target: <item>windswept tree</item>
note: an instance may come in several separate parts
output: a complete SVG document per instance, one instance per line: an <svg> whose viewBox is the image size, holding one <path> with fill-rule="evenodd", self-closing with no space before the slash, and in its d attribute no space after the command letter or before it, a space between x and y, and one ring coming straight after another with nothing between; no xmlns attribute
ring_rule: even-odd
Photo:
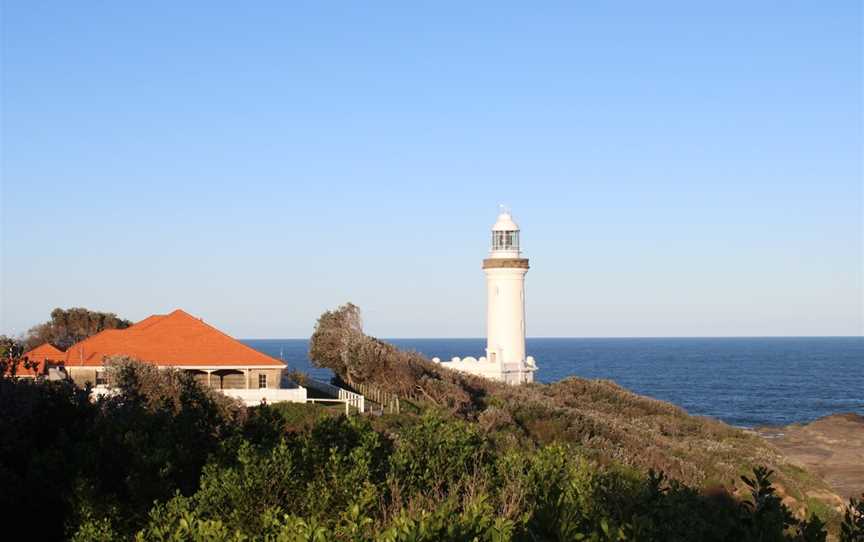
<svg viewBox="0 0 864 542"><path fill-rule="evenodd" d="M359 308L350 302L334 310L323 313L317 321L313 335L310 341L309 357L319 366L328 368L344 378L347 374L350 363L349 355L352 345L365 338L362 328L362 321Z"/></svg>
<svg viewBox="0 0 864 542"><path fill-rule="evenodd" d="M131 321L120 318L115 314L90 310L80 307L66 309L56 308L52 311L50 320L32 327L24 337L24 346L28 350L47 342L62 350L66 350L70 346L75 343L107 329L123 329L132 325Z"/></svg>
<svg viewBox="0 0 864 542"><path fill-rule="evenodd" d="M310 341L310 358L317 366L329 368L343 381L365 382L376 386L385 392L397 394L402 397L427 401L435 405L473 418L477 413L490 389L500 389L503 385L474 376L444 369L416 352L405 352L388 343L363 333L360 309L350 302L332 311L327 311L319 318Z"/></svg>

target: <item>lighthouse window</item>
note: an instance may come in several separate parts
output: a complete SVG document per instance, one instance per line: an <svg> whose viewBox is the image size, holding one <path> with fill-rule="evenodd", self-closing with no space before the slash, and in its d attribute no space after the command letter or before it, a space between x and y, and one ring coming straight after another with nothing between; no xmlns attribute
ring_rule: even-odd
<svg viewBox="0 0 864 542"><path fill-rule="evenodd" d="M518 231L493 231L493 250L513 250L518 248Z"/></svg>

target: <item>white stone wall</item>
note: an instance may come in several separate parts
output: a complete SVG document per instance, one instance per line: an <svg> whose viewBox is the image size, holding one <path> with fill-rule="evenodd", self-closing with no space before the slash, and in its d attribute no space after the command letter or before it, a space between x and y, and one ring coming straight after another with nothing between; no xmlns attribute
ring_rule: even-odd
<svg viewBox="0 0 864 542"><path fill-rule="evenodd" d="M485 377L494 380L503 380L503 370L500 362L493 362L484 357L477 359L470 357L464 358L453 358L452 360L443 362L436 358L432 360L439 363L443 367L450 369Z"/></svg>
<svg viewBox="0 0 864 542"><path fill-rule="evenodd" d="M433 362L439 363L442 367L511 384L520 384L533 382L536 369L533 358L529 356L525 361L513 364L503 364L499 362L493 362L484 357L477 359L472 357L460 358L454 358L449 361L442 361L438 358L433 358Z"/></svg>
<svg viewBox="0 0 864 542"><path fill-rule="evenodd" d="M269 404L280 402L305 403L307 400L307 391L305 387L299 387L291 389L270 388L250 389L227 389L217 390L225 395L240 400L247 406L255 406L261 404L264 399Z"/></svg>

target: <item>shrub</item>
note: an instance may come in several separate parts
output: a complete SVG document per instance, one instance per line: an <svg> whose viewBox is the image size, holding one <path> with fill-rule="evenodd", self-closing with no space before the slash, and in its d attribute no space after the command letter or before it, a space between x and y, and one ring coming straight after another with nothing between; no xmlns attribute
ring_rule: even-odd
<svg viewBox="0 0 864 542"><path fill-rule="evenodd" d="M463 389L467 403L481 410L479 420L445 402L437 407L424 402L422 415L334 417L318 406L278 405L248 410L209 391L185 375L126 360L115 360L111 375L119 393L91 404L87 393L67 383L0 381L0 460L3 508L20 514L36 538L94 541L111 539L221 541L258 540L311 541L503 540L824 541L825 528L818 518L796 519L772 486L770 469L760 468L742 479L750 498L739 504L725 491L705 496L697 487L664 474L632 467L623 455L603 456L606 451L620 452L613 439L628 439L630 427L588 416L588 401L578 411L546 388L486 389L487 395ZM603 385L566 385L574 393L594 394L629 411L672 420L686 415L624 396L617 402L614 387ZM853 501L844 521L844 540L860 540L864 511L859 501ZM457 385L461 381L443 378L442 386ZM58 507L45 515L45 504Z"/></svg>
<svg viewBox="0 0 864 542"><path fill-rule="evenodd" d="M27 525L30 534L36 539L58 539L64 537L66 520L74 514L69 497L76 487L76 481L91 455L89 437L97 412L86 390L80 390L67 382L42 382L29 379L16 380L0 378L0 489L0 509L17 523Z"/></svg>
<svg viewBox="0 0 864 542"><path fill-rule="evenodd" d="M841 542L864 542L864 494L862 494L861 499L850 499L849 503L845 511L840 536Z"/></svg>
<svg viewBox="0 0 864 542"><path fill-rule="evenodd" d="M463 422L447 420L435 413L429 413L421 418L418 423L405 429L399 433L390 462L391 467L390 476L393 484L398 484L402 490L410 493L422 490L440 493L447 493L455 483L482 470L490 460L490 454L485 441L474 427Z"/></svg>

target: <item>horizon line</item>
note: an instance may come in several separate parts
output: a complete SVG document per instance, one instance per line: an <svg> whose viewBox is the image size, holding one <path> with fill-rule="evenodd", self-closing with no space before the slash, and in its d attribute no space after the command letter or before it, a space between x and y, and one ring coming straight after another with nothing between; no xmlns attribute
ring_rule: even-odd
<svg viewBox="0 0 864 542"><path fill-rule="evenodd" d="M864 334L858 335L751 335L683 336L651 336L647 335L619 336L528 336L525 340L538 339L584 339L588 340L625 339L785 339L796 339L847 338L864 338ZM486 337L476 337L461 336L457 337L374 337L383 340L484 340ZM311 337L242 337L237 340L310 340Z"/></svg>

